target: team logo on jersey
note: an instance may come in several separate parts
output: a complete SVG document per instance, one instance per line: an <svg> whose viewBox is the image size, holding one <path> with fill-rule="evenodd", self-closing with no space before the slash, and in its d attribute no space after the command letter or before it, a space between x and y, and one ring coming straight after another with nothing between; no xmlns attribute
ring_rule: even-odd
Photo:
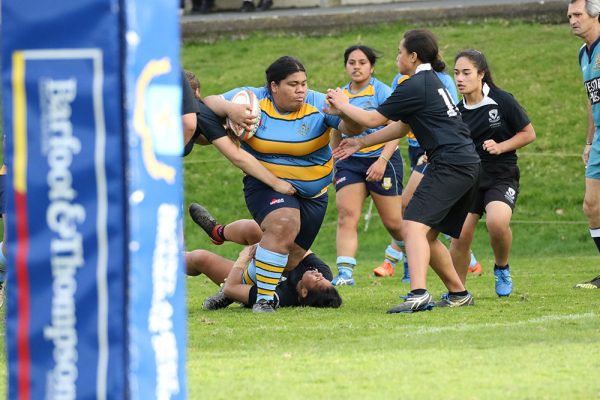
<svg viewBox="0 0 600 400"><path fill-rule="evenodd" d="M367 100L366 105L365 103L364 109L369 110L375 109L375 107L371 101L369 100Z"/></svg>
<svg viewBox="0 0 600 400"><path fill-rule="evenodd" d="M384 177L382 184L383 189L388 190L392 188L392 182L391 177Z"/></svg>
<svg viewBox="0 0 600 400"><path fill-rule="evenodd" d="M498 109L493 109L489 111L489 122L493 124L494 123L496 123L500 121L500 117L499 114Z"/></svg>
<svg viewBox="0 0 600 400"><path fill-rule="evenodd" d="M595 72L596 71L600 70L600 54L598 54L595 59L594 68Z"/></svg>
<svg viewBox="0 0 600 400"><path fill-rule="evenodd" d="M302 123L302 124L298 130L297 131L298 134L304 136L305 136L308 134L309 128L306 124Z"/></svg>
<svg viewBox="0 0 600 400"><path fill-rule="evenodd" d="M504 196L511 204L514 204L515 200L516 192L516 190L510 187L509 187L505 193Z"/></svg>

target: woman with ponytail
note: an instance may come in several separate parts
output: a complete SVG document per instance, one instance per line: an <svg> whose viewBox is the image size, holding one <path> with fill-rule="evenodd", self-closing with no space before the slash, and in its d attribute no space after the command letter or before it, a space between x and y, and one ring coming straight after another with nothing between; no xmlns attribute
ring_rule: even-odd
<svg viewBox="0 0 600 400"><path fill-rule="evenodd" d="M519 193L519 173L516 150L534 141L536 134L525 111L511 94L499 89L493 80L486 58L481 52L474 50L467 50L456 55L454 72L458 89L463 97L458 106L464 120L468 125L478 153L481 159L482 171L478 191L471 206L459 239L452 240L450 249L454 265L462 281L465 281L470 257L469 252L479 218L486 212L486 223L495 259L494 271L495 279L495 289L498 296L509 296L512 291L512 282L509 266L509 255L512 243L512 233L510 227L511 218Z"/></svg>

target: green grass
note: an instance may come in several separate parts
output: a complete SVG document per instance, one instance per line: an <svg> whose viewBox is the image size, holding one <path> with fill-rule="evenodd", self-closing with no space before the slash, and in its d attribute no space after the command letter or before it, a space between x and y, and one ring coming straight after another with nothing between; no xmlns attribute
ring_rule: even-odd
<svg viewBox="0 0 600 400"><path fill-rule="evenodd" d="M235 306L214 313L200 310L201 301L217 289L204 275L188 280L188 383L190 399L237 399L255 397L294 399L396 399L400 398L449 399L600 399L600 322L600 299L597 292L573 291L572 284L598 274L598 255L589 237L581 206L584 189L583 169L579 157L585 138L585 97L576 59L580 41L569 33L568 27L501 21L434 27L451 70L454 53L467 47L485 51L498 84L515 95L531 117L539 139L520 153L521 193L513 223L514 243L511 261L516 291L509 299L498 299L493 290L492 256L483 222L479 227L473 247L486 272L480 277L470 277L467 285L476 297L476 306L464 309L434 311L412 315L385 315L386 309L401 302L398 297L409 289L399 278L374 279L369 272L381 262L389 237L375 215L367 232L359 227L360 248L358 253L357 288L340 288L345 303L340 310L282 309L274 315L257 315ZM252 35L245 40L183 45L183 65L199 74L204 95L219 93L240 85L262 85L267 64L284 54L294 55L306 64L311 88L322 90L346 83L341 53L350 44L363 43L380 50L382 56L377 65L377 77L388 83L395 74L394 59L399 38L408 25L385 25L324 37ZM241 173L211 147L197 148L185 161L186 205L193 200L204 204L222 221L250 217L243 200ZM335 195L332 189L326 219L313 250L332 266L335 261ZM185 228L186 249L205 248L233 258L242 247L228 243L215 248L188 219ZM429 287L437 296L445 290L433 273L429 276ZM0 384L0 397L5 396L7 386ZM5 382L6 369L0 369L1 382Z"/></svg>

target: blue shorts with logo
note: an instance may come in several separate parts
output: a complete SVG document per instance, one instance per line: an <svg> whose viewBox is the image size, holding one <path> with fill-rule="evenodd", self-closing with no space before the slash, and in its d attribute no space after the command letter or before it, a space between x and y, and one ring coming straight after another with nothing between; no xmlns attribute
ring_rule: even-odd
<svg viewBox="0 0 600 400"><path fill-rule="evenodd" d="M596 179L600 179L600 136L597 130L593 139L585 174L586 178Z"/></svg>
<svg viewBox="0 0 600 400"><path fill-rule="evenodd" d="M251 176L245 176L243 181L244 185L244 193L247 207L256 222L260 225L267 215L276 210L282 208L292 208L300 210L300 231L295 239L295 243L305 250L310 249L321 227L326 211L328 203L328 194L326 192L314 198L304 198L296 195L292 196L279 193L274 190L269 186Z"/></svg>
<svg viewBox="0 0 600 400"><path fill-rule="evenodd" d="M335 174L334 179L336 192L348 185L356 183L364 183L368 191L374 193L385 196L398 196L402 194L403 168L403 161L400 153L397 149L392 155L386 167L383 178L379 182L366 181L368 168L378 159L373 157L350 157L344 160L340 160L335 163Z"/></svg>

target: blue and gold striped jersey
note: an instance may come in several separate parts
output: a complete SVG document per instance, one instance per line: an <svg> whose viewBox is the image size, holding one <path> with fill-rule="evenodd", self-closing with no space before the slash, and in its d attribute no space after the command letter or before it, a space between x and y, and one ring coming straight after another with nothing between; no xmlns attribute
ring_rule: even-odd
<svg viewBox="0 0 600 400"><path fill-rule="evenodd" d="M325 192L332 179L332 160L331 149L329 145L330 129L337 129L341 121L339 117L326 114L322 110L325 106L325 94L309 90L304 103L298 112L280 112L276 107L272 97L266 88L243 87L231 90L222 95L227 100L231 100L235 94L241 90L250 90L255 93L260 103L261 111L261 121L255 135L247 141L241 143L242 148L251 154L270 171L276 176L289 182L295 187L299 195L306 197L313 197Z"/></svg>
<svg viewBox="0 0 600 400"><path fill-rule="evenodd" d="M390 87L375 78L371 78L368 85L356 93L350 90L350 83L343 87L343 91L349 98L352 105L369 111L374 110L388 98L391 93ZM385 144L385 142L362 149L354 154L355 157L379 157ZM376 128L371 128L354 137L365 136L381 129L385 126L383 125ZM347 137L346 135L342 134L342 137Z"/></svg>

